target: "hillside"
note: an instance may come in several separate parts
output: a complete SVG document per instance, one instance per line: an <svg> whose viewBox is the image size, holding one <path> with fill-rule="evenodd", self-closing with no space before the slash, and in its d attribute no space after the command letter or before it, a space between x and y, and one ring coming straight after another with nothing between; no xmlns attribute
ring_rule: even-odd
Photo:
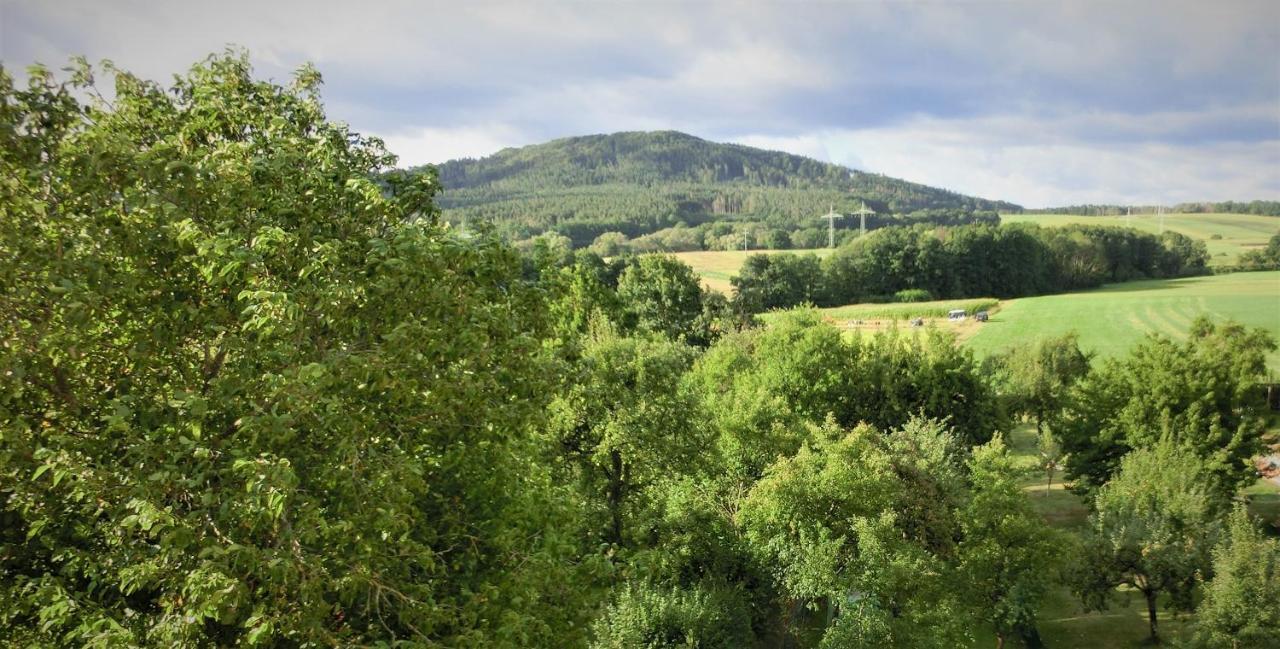
<svg viewBox="0 0 1280 649"><path fill-rule="evenodd" d="M837 210L852 211L862 200L879 213L905 213L926 209L1018 211L1020 207L1007 202L987 200L781 152L707 141L685 133L667 132L630 132L567 138L536 145L506 149L485 158L453 160L438 166L445 190L438 201L449 220L491 221L505 234L517 239L552 230L568 235L580 246L606 230L637 236L681 223L692 225L722 219L764 222L788 230L819 225L818 216L834 205Z"/></svg>

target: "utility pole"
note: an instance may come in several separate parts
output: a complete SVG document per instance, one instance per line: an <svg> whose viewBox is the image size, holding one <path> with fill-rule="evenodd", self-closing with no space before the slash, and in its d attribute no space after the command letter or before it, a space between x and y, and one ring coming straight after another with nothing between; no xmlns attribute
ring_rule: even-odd
<svg viewBox="0 0 1280 649"><path fill-rule="evenodd" d="M860 209L855 212L860 218L860 236L865 236L866 232L865 221L867 215L875 215L874 211L867 208L864 201L862 201Z"/></svg>
<svg viewBox="0 0 1280 649"><path fill-rule="evenodd" d="M834 220L837 218L841 218L845 215L834 213L833 205L829 207L829 213L823 216L829 221L829 227L828 248L834 248Z"/></svg>

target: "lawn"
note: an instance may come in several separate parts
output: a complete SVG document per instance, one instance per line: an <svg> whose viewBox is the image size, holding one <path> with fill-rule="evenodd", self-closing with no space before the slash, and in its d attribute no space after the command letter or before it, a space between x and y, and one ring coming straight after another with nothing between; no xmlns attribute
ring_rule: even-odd
<svg viewBox="0 0 1280 649"><path fill-rule="evenodd" d="M1078 332L1081 347L1104 358L1122 355L1149 333L1157 333L1179 339L1184 338L1194 317L1205 314L1216 320L1232 319L1249 326L1265 328L1280 340L1280 271L1243 273L1168 280L1141 281L1110 285L1091 291L1001 301L999 310L965 342L980 356L1045 337L1062 335L1070 331ZM1267 360L1272 371L1280 374L1280 352L1272 352Z"/></svg>
<svg viewBox="0 0 1280 649"><path fill-rule="evenodd" d="M1165 214L1164 225L1167 230L1181 233L1193 238L1204 240L1208 248L1211 265L1226 265L1233 264L1241 252L1253 248L1264 246L1270 237L1280 231L1280 218L1254 215L1212 213L1208 214ZM1133 227L1144 232L1157 233L1160 227L1160 219L1153 214L1134 215L1128 218L1123 216L1044 215L1019 214L1015 215L1002 215L1002 221L1007 223L1028 222L1051 226L1059 226L1076 223ZM1213 239L1214 234L1221 238Z"/></svg>
<svg viewBox="0 0 1280 649"><path fill-rule="evenodd" d="M802 254L814 253L821 257L827 256L833 251L829 247L820 249L766 250L699 251L671 253L677 258L687 264L700 276L705 287L721 292L728 296L732 295L731 277L735 276L744 263L748 255L785 253Z"/></svg>

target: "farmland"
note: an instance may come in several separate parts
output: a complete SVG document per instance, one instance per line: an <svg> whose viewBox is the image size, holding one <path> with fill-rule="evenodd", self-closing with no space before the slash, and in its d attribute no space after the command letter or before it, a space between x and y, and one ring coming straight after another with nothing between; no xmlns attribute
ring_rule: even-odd
<svg viewBox="0 0 1280 649"><path fill-rule="evenodd" d="M1232 265L1242 251L1264 246L1269 238L1280 230L1280 218L1256 215L1209 213L1190 214L1165 214L1164 219L1164 228L1205 242L1210 256L1210 266ZM1046 226L1063 226L1073 224L1082 224L1130 227L1144 232L1157 233L1160 228L1160 219L1152 214L1133 215L1129 218L1117 216L1008 214L1002 216L1002 221L1008 223L1035 223Z"/></svg>
<svg viewBox="0 0 1280 649"><path fill-rule="evenodd" d="M1078 333L1081 347L1105 358L1121 355L1148 333L1156 333L1181 339L1196 316L1204 313L1217 320L1232 319L1249 326L1265 328L1280 339L1280 272L1273 271L1115 284L1091 291L1002 301L1000 310L966 342L980 356L1043 337L1060 335L1073 330ZM1280 354L1272 352L1268 358L1271 371L1280 371Z"/></svg>
<svg viewBox="0 0 1280 649"><path fill-rule="evenodd" d="M736 275L749 255L762 254L792 253L797 254L815 253L820 257L827 257L833 250L828 248L816 249L784 250L741 250L719 251L697 251L673 253L675 257L688 264L701 279L704 286L728 295L732 294L730 278Z"/></svg>

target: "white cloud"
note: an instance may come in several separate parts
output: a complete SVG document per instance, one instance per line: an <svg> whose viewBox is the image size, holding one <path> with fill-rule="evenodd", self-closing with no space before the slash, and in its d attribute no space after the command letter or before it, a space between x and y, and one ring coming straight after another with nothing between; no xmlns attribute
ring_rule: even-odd
<svg viewBox="0 0 1280 649"><path fill-rule="evenodd" d="M517 129L502 124L445 129L437 128L423 128L409 129L381 136L389 151L397 155L401 167L443 162L451 159L484 157L508 146L517 146L531 142Z"/></svg>
<svg viewBox="0 0 1280 649"><path fill-rule="evenodd" d="M900 126L819 133L834 162L983 197L1008 200L1031 207L1086 203L1171 203L1203 200L1280 199L1280 137L1259 141L1181 144L1152 141L1133 143L1074 140L1054 135L1069 128L1050 120L1033 120L1021 116L1002 123L998 118L967 120L918 119Z"/></svg>

